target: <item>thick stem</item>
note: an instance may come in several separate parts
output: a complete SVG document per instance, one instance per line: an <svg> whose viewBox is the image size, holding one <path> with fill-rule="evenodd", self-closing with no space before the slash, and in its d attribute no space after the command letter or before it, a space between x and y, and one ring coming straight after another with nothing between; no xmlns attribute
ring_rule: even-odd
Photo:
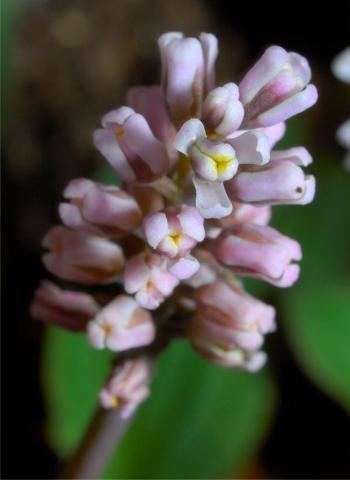
<svg viewBox="0 0 350 480"><path fill-rule="evenodd" d="M97 479L103 471L112 453L117 447L128 427L132 417L126 419L121 417L118 410L107 410L99 409L95 415L89 427L81 444L68 465L59 478L66 479Z"/></svg>

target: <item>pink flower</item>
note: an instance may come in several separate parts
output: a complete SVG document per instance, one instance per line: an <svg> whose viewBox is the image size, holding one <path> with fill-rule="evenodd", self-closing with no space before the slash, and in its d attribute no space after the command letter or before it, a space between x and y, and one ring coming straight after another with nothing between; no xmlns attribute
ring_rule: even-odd
<svg viewBox="0 0 350 480"><path fill-rule="evenodd" d="M269 143L267 138L263 133L256 131L238 133L235 137L213 142L207 139L205 130L201 121L193 119L186 122L177 134L175 140L175 146L177 150L188 157L194 171L193 182L196 192L196 208L204 218L222 218L230 214L232 210L232 205L227 195L223 182L231 179L236 174L239 163L265 164L269 159Z"/></svg>
<svg viewBox="0 0 350 480"><path fill-rule="evenodd" d="M102 119L102 123L103 129L99 129L94 132L94 142L96 147L114 168L123 180L129 182L151 182L163 176L167 171L169 167L169 158L165 147L154 135L144 117L128 107L122 107L106 114Z"/></svg>
<svg viewBox="0 0 350 480"><path fill-rule="evenodd" d="M222 264L231 268L237 273L244 276L249 276L260 278L277 286L284 287L289 287L298 279L299 273L299 266L291 262L301 260L302 255L299 243L292 239L281 234L276 230L268 226L253 224L236 225L237 226L222 234L212 243L211 250L215 256Z"/></svg>
<svg viewBox="0 0 350 480"><path fill-rule="evenodd" d="M136 409L149 395L149 384L152 373L152 369L149 360L143 357L133 359L124 361L116 366L108 378L104 387L101 391L99 397L102 407L106 409L118 409L122 418L127 418L131 416Z"/></svg>
<svg viewBox="0 0 350 480"><path fill-rule="evenodd" d="M88 336L90 343L94 348L101 349L105 348L117 352L147 345L153 342L155 335L155 329L149 312L143 310L133 298L126 295L119 295L112 301L103 308L100 311L94 319L89 322L87 329Z"/></svg>
<svg viewBox="0 0 350 480"><path fill-rule="evenodd" d="M141 211L137 203L134 198L116 186L108 186L93 182L91 180L80 178L71 181L63 192L66 199L70 200L70 203L61 203L59 207L59 211L61 219L65 225L73 229L104 236L120 236L132 231L140 224L141 218Z"/></svg>
<svg viewBox="0 0 350 480"><path fill-rule="evenodd" d="M118 245L100 237L70 230L62 226L55 226L48 231L43 240L43 246L49 249L49 253L43 254L43 262L48 270L52 273L63 279L88 285L102 283L107 283L114 280L121 272L124 265L124 256L122 250Z"/></svg>
<svg viewBox="0 0 350 480"><path fill-rule="evenodd" d="M172 258L180 256L182 257L188 254L193 247L199 242L203 241L205 236L204 223L203 219L194 207L184 205L177 209L151 214L144 219L143 226L146 239L149 245L160 253Z"/></svg>
<svg viewBox="0 0 350 480"><path fill-rule="evenodd" d="M31 305L30 310L31 316L38 320L56 325L69 330L76 331L81 331L85 329L87 322L97 314L99 307L93 297L85 293L67 290L63 290L54 284L46 280L42 281L35 293L34 299Z"/></svg>
<svg viewBox="0 0 350 480"><path fill-rule="evenodd" d="M263 343L263 335L274 330L275 326L274 320L275 312L272 307L261 302L246 294L240 287L218 281L212 284L199 288L196 295L197 305L197 310L190 322L188 333L190 341L196 350L212 362L229 367L240 367L249 370L259 369L265 361L265 355L258 351Z"/></svg>
<svg viewBox="0 0 350 480"><path fill-rule="evenodd" d="M127 261L124 274L124 287L128 294L135 294L135 298L142 307L152 310L158 308L165 298L171 294L180 281L167 270L167 260L155 254L140 253Z"/></svg>
<svg viewBox="0 0 350 480"><path fill-rule="evenodd" d="M161 36L158 42L160 50L162 65L162 83L165 94L165 98L169 108L172 119L176 125L181 125L182 122L194 116L198 116L200 112L203 95L211 91L214 86L215 80L215 75L214 66L218 51L216 38L213 34L202 33L199 38L185 37L181 32L169 32Z"/></svg>
<svg viewBox="0 0 350 480"><path fill-rule="evenodd" d="M311 78L311 71L307 60L297 53L289 52L278 46L270 46L262 56L243 78L239 86L241 101L245 108L244 126L249 128L270 126L283 121L312 106L317 100L317 88L313 85L308 85Z"/></svg>

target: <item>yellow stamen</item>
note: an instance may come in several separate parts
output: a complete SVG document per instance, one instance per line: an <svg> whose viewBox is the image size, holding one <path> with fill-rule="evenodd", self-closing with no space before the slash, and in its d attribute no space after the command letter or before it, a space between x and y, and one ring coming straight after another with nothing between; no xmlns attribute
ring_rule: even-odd
<svg viewBox="0 0 350 480"><path fill-rule="evenodd" d="M230 165L230 163L233 159L233 157L225 155L216 155L218 156L213 155L209 157L214 161L216 169L218 174L221 174L225 172Z"/></svg>
<svg viewBox="0 0 350 480"><path fill-rule="evenodd" d="M182 233L180 232L175 232L173 233L168 235L168 238L176 245L174 246L178 246L179 242L180 242L182 237Z"/></svg>
<svg viewBox="0 0 350 480"><path fill-rule="evenodd" d="M123 137L125 132L123 128L119 126L115 129L115 133L114 131L116 137L119 138Z"/></svg>
<svg viewBox="0 0 350 480"><path fill-rule="evenodd" d="M112 397L111 398L111 406L112 408L116 408L120 405L120 401L118 397L114 396Z"/></svg>

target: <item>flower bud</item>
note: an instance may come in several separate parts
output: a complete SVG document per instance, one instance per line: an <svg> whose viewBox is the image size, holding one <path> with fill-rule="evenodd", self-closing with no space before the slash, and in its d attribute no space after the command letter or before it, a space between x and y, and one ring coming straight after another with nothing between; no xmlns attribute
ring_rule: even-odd
<svg viewBox="0 0 350 480"><path fill-rule="evenodd" d="M132 197L122 190L115 186L106 186L83 178L71 180L64 192L65 198L71 201L68 203L61 203L59 207L59 211L61 219L65 225L73 229L94 234L114 237L124 235L128 232L130 232L140 224L141 218L141 211L137 203Z"/></svg>
<svg viewBox="0 0 350 480"><path fill-rule="evenodd" d="M126 295L119 295L102 309L93 320L89 322L87 329L88 337L91 345L97 349L107 349L118 352L138 347L149 345L153 340L155 336L155 328L150 315L147 311L142 309L139 305L133 298Z"/></svg>
<svg viewBox="0 0 350 480"><path fill-rule="evenodd" d="M135 298L142 307L152 310L158 308L165 298L171 294L179 282L175 276L168 272L166 259L154 254L141 253L129 259L126 264L124 274L124 286L126 291L130 294L135 294Z"/></svg>
<svg viewBox="0 0 350 480"><path fill-rule="evenodd" d="M108 283L116 278L121 272L124 265L124 256L122 250L118 245L100 237L88 234L70 230L62 226L55 226L49 230L43 240L43 246L49 249L49 253L43 254L43 263L50 272L65 280L76 282L88 285L102 283Z"/></svg>
<svg viewBox="0 0 350 480"><path fill-rule="evenodd" d="M152 372L150 361L142 357L123 361L115 367L107 380L105 386L101 391L99 397L102 407L106 409L118 409L122 418L127 418L131 416L136 409L149 395L149 384Z"/></svg>
<svg viewBox="0 0 350 480"><path fill-rule="evenodd" d="M108 161L125 182L136 182L149 183L163 176L167 171L169 167L169 158L165 147L153 134L145 118L128 107L122 107L117 110L107 113L102 119L102 123L103 129L99 129L94 132L94 142L96 147Z"/></svg>
<svg viewBox="0 0 350 480"><path fill-rule="evenodd" d="M310 107L317 101L317 91L315 85L308 85L311 78L311 71L307 60L299 54L292 52L286 52L282 47L273 46L268 48L262 56L243 78L239 86L241 100L245 108L244 126L249 128L270 126L283 121L296 114L301 112Z"/></svg>
<svg viewBox="0 0 350 480"><path fill-rule="evenodd" d="M212 284L199 288L196 293L197 311L190 321L188 333L191 342L195 349L210 361L227 367L240 367L249 369L248 365L263 343L263 335L274 330L275 326L274 320L275 312L272 307L263 303L248 295L239 287L227 284L220 280Z"/></svg>
<svg viewBox="0 0 350 480"><path fill-rule="evenodd" d="M313 176L309 175L305 175L302 169L295 162L288 159L271 160L267 165L251 168L246 170L242 168L234 178L225 184L228 195L234 201L263 205L286 204L305 204L309 203L313 200L315 192L315 180Z"/></svg>
<svg viewBox="0 0 350 480"><path fill-rule="evenodd" d="M215 79L214 66L217 54L217 38L210 34L202 33L199 41L195 38L187 37L178 32L172 32L162 35L159 39L159 46L161 55L162 67L162 83L167 104L169 108L172 119L177 127L189 118L199 116L200 112L203 95L214 87Z"/></svg>
<svg viewBox="0 0 350 480"><path fill-rule="evenodd" d="M300 246L298 242L281 234L276 230L267 226L252 224L243 224L235 227L221 235L212 243L211 250L219 262L226 266L230 267L237 273L244 276L249 276L262 279L277 286L284 287L289 287L296 281L299 275L299 267L291 262L301 260L302 255Z"/></svg>
<svg viewBox="0 0 350 480"><path fill-rule="evenodd" d="M95 301L93 297L85 293L67 290L63 290L54 284L48 281L42 281L39 287L36 291L30 309L31 316L36 319L44 322L53 324L72 331L83 331L88 321L96 315L99 309L99 305Z"/></svg>
<svg viewBox="0 0 350 480"><path fill-rule="evenodd" d="M244 113L244 109L239 99L239 88L233 83L228 83L222 87L218 87L211 91L205 100L203 106L202 119L209 137L211 136L218 137L225 137L231 134L238 129L243 119Z"/></svg>

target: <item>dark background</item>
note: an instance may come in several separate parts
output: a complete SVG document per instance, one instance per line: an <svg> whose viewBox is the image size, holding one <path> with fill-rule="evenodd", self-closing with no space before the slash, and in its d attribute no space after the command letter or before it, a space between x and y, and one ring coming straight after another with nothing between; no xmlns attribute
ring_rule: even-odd
<svg viewBox="0 0 350 480"><path fill-rule="evenodd" d="M162 31L180 29L191 35L203 30L215 32L222 44L218 78L228 79L231 71L240 72L256 58L265 46L275 43L304 54L310 59L321 94L321 114L315 123L315 135L324 148L341 150L334 142L334 129L346 116L346 106L340 101L334 102L334 90L337 84L329 69L330 62L349 42L350 10L346 2L319 3L289 3L206 1L189 2L113 1L77 1L25 2L12 20L3 10L3 35L9 30L15 35L4 39L9 52L4 57L3 107L2 184L3 229L2 260L3 305L2 326L2 412L3 478L49 478L57 475L58 461L46 443L43 433L46 414L40 386L40 360L42 327L29 319L28 307L34 289L45 273L40 262L40 239L45 231L56 220L56 205L65 182L72 177L93 171L98 158L87 139L102 113L121 100L127 84L157 81L156 38ZM275 368L280 391L280 404L269 438L247 477L272 478L345 478L349 476L350 438L348 417L341 408L312 385L296 365L288 350L281 330L272 339L274 354L278 359ZM80 40L74 40L70 26L58 21L72 9L82 11L90 24L90 44L85 46L86 27L80 25ZM118 62L113 60L114 49Z"/></svg>

